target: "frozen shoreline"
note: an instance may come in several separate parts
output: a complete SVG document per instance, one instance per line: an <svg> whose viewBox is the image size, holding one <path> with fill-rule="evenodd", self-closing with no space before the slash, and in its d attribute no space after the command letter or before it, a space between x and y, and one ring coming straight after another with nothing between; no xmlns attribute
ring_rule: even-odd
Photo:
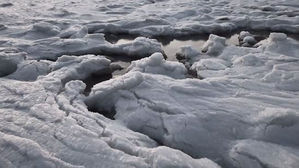
<svg viewBox="0 0 299 168"><path fill-rule="evenodd" d="M299 34L299 0L252 1L248 0L189 0L185 1L169 0L142 0L138 1L124 0L74 0L65 2L64 0L38 0L32 1L4 0L0 6L0 167L81 167L92 168L96 167L111 168L176 168L253 168L299 168L299 145L298 141L299 121L299 39L292 39L292 34ZM131 40L119 39L118 35L125 35L135 38ZM257 36L256 31L272 33L263 37ZM231 38L218 36L213 34L236 34ZM195 39L202 34L207 34L203 39ZM180 58L180 62L176 61L175 54ZM151 39L163 36L166 39ZM112 39L107 38L108 34L112 34ZM164 59L165 55L169 56L168 60Z"/></svg>

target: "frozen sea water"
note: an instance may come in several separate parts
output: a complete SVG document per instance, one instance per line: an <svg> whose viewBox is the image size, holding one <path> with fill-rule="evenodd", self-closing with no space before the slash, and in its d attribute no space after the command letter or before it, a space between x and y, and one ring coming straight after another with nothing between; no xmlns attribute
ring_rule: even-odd
<svg viewBox="0 0 299 168"><path fill-rule="evenodd" d="M299 122L298 106L299 98L299 45L298 41L299 25L299 0L187 0L183 1L173 0L70 0L1 0L0 6L0 167L37 167L50 168L54 167L119 168L220 168L299 168L299 146L298 142Z"/></svg>

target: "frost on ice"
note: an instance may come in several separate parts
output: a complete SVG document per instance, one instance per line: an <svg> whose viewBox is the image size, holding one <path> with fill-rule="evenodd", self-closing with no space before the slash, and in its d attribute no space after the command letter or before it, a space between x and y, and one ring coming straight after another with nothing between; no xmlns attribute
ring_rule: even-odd
<svg viewBox="0 0 299 168"><path fill-rule="evenodd" d="M34 167L139 168L292 168L299 168L299 95L299 42L291 37L292 33L299 33L299 4L297 0L280 1L212 0L150 0L72 1L56 0L50 2L45 0L31 1L5 0L0 3L0 167ZM201 48L186 46L178 48L177 56L181 58L181 62L165 60L165 53L162 45L156 38L163 36L172 38L204 33L209 34L209 38ZM116 44L108 42L107 35L130 35L136 38L128 43ZM227 39L218 34L230 34L235 31L239 31L237 39L241 45L232 45L227 43ZM114 76L114 71L121 69L119 58L131 61L126 71ZM254 31L264 31L273 32L265 39L260 39Z"/></svg>

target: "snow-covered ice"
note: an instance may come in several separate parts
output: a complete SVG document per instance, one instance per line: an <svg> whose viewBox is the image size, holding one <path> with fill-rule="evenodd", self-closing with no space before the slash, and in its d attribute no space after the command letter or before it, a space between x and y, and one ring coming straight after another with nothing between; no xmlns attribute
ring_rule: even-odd
<svg viewBox="0 0 299 168"><path fill-rule="evenodd" d="M172 66L172 62L161 60L162 65L151 72L152 63L157 61L157 54L134 63L129 72L122 76L99 84L93 87L91 93L86 100L87 105L92 107L98 111L106 111L115 112L115 119L120 121L133 130L145 134L163 144L181 150L194 157L206 156L224 165L238 167L238 157L229 153L234 143L239 140L255 139L266 143L273 143L280 148L284 148L287 154L289 149L282 146L288 146L296 150L298 143L298 126L299 118L297 109L299 108L298 86L298 57L295 53L299 53L299 43L281 34L273 34L257 48L247 48L232 46L224 46L218 47L216 40L211 47L219 52L217 57L212 53L201 53L203 58L191 65L203 79L178 79L172 75L175 71L170 72L162 67ZM252 162L258 161L259 166L268 165L269 159L263 159L263 155L257 151L249 156L253 155ZM290 158L291 163L280 160L282 167L298 167L298 162L295 154L294 159ZM265 148L269 154L270 159L276 160L281 158L275 157L275 151ZM239 163L244 167L251 167L253 163ZM284 56L281 52L287 52Z"/></svg>
<svg viewBox="0 0 299 168"><path fill-rule="evenodd" d="M0 6L0 168L32 167L141 168L284 168L299 168L299 39L293 39L299 32L299 0L229 0L188 0L184 1L172 0L83 0L66 1L62 0L1 0ZM170 49L176 49L181 62L164 59L170 51L157 39L199 36L203 34L208 38L205 42L201 41L199 46L185 46ZM115 36L127 35L137 37L124 43L111 43L108 39L108 35ZM238 45L229 42L228 35L237 40ZM262 39L255 32L267 32Z"/></svg>

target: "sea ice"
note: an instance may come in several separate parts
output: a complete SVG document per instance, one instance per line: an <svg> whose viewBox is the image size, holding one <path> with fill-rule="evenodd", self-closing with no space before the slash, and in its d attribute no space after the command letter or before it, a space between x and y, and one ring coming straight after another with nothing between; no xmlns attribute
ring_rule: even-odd
<svg viewBox="0 0 299 168"><path fill-rule="evenodd" d="M60 167L147 168L227 168L266 168L299 168L299 103L299 42L289 37L299 34L299 0L259 0L255 1L243 0L140 0L136 1L126 0L74 0L70 1L60 0L3 0L0 5L0 167ZM163 37L170 38L195 36L208 33L210 39L200 48L182 47L177 54L182 59L182 63L167 61L161 43L156 39ZM126 73L112 77L113 70L121 69L118 62L119 57L134 60L127 68ZM108 42L108 34L116 36L129 35L136 38L128 43L114 44ZM242 31L236 38L240 45L229 44L225 38L220 36ZM93 86L92 75L109 76L106 80ZM263 41L253 33L257 31L273 32Z"/></svg>

